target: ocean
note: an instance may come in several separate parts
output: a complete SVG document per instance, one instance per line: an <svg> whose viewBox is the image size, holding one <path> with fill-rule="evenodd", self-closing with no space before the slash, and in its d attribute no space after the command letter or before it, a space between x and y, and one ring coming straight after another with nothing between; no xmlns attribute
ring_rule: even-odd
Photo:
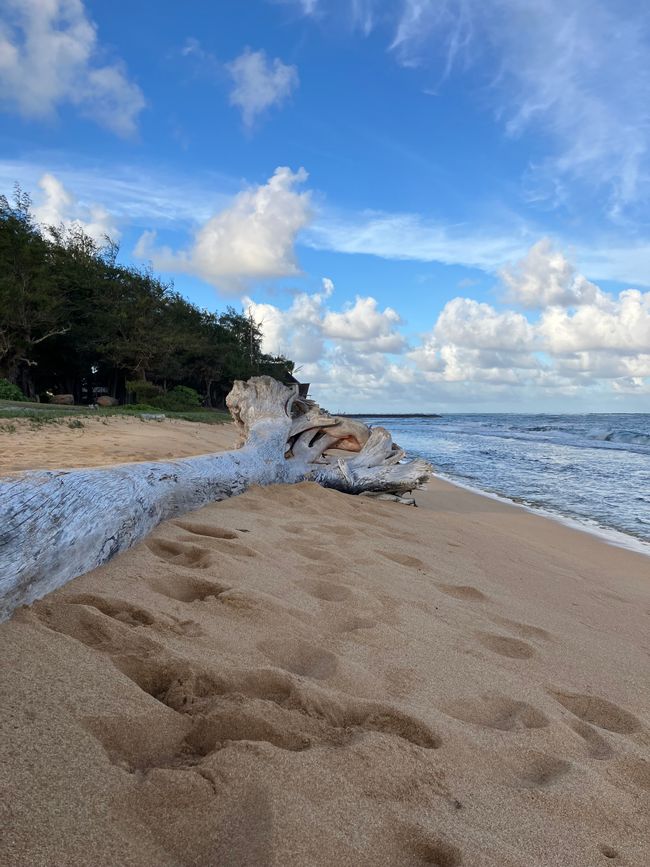
<svg viewBox="0 0 650 867"><path fill-rule="evenodd" d="M393 439L411 455L420 455L431 461L439 475L449 480L579 524L585 528L606 535L621 543L650 543L650 414L527 415L503 414L458 414L439 417L363 417L366 424L385 426L393 435Z"/></svg>

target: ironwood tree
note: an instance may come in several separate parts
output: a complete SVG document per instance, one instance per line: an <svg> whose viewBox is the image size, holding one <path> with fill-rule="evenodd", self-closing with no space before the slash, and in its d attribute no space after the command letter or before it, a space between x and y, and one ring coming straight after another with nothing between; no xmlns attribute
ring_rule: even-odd
<svg viewBox="0 0 650 867"><path fill-rule="evenodd" d="M140 380L155 383L165 391L179 385L195 388L208 406L222 406L234 380L266 374L287 382L294 364L282 356L271 356L262 352L260 326L249 317L231 307L220 313L197 308L171 285L147 269L118 263L118 246L107 237L101 245L87 235L79 225L40 227L33 217L30 197L17 187L12 201L0 195L0 377L18 385L27 397L63 392L73 394L77 403L92 402L97 391L107 392L123 401L127 399L126 381Z"/></svg>

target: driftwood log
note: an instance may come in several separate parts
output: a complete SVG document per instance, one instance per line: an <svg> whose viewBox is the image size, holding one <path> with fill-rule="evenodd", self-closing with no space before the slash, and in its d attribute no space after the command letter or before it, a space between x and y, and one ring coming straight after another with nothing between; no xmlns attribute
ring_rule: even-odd
<svg viewBox="0 0 650 867"><path fill-rule="evenodd" d="M428 480L432 469L424 460L401 461L405 453L393 444L390 434L380 426L371 430L360 422L332 416L270 377L256 377L246 382L236 382L226 401L241 436L241 446L236 450L165 462L134 463L106 468L23 472L0 480L0 620L7 618L18 605L27 604L101 564L136 543L162 521L245 491L249 486L310 480L349 493L375 492L401 495ZM344 458L324 454L329 450L342 449L353 454Z"/></svg>

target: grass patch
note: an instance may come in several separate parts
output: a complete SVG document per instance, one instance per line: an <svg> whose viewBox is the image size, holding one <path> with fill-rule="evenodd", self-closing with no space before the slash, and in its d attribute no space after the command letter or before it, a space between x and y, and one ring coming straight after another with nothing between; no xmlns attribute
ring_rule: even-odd
<svg viewBox="0 0 650 867"><path fill-rule="evenodd" d="M70 420L69 427L76 428L82 427L84 423L74 424L74 420L81 418L106 419L113 416L125 416L136 417L143 413L162 413L168 418L206 424L222 424L231 421L230 415L226 412L203 408L181 412L166 411L145 404L92 409L82 406L65 406L0 400L0 423L4 419L28 419L32 429L39 429L43 424L58 423L66 419ZM13 433L16 429L8 430L6 425L0 425L0 430Z"/></svg>

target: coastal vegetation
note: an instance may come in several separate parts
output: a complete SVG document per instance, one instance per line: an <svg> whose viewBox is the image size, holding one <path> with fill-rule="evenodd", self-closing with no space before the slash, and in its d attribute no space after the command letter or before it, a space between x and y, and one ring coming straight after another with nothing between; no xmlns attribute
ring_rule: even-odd
<svg viewBox="0 0 650 867"><path fill-rule="evenodd" d="M47 401L52 394L72 394L75 403L93 404L98 395L109 395L122 404L135 402L162 410L193 411L201 406L221 408L234 380L267 373L282 381L289 381L294 363L283 357L262 353L260 327L254 320L230 307L220 313L199 308L150 270L118 263L118 245L106 237L100 245L79 226L40 226L33 216L30 197L17 186L12 200L0 197L0 397L13 400Z"/></svg>

